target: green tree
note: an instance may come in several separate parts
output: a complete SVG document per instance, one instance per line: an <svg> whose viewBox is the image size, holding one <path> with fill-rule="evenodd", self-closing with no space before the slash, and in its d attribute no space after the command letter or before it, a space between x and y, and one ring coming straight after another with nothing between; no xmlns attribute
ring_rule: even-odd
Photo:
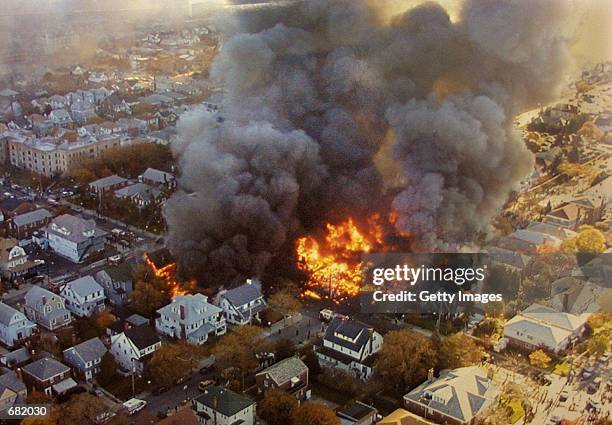
<svg viewBox="0 0 612 425"><path fill-rule="evenodd" d="M400 330L392 331L385 335L383 345L375 365L376 372L393 391L398 394L403 394L408 387L413 387L426 379L429 369L437 366L437 353L432 340L419 333L408 330Z"/></svg>
<svg viewBox="0 0 612 425"><path fill-rule="evenodd" d="M112 382L121 378L117 370L119 366L112 354L110 352L106 352L103 356L101 360L100 367L100 372L96 376L96 381L100 386L105 387Z"/></svg>
<svg viewBox="0 0 612 425"><path fill-rule="evenodd" d="M297 290L294 286L289 284L281 290L271 295L268 301L269 308L274 311L284 319L289 316L297 313L301 311L302 305L297 296Z"/></svg>
<svg viewBox="0 0 612 425"><path fill-rule="evenodd" d="M473 365L479 363L483 359L485 352L483 348L474 341L474 339L462 333L458 333L443 339L439 346L439 369L451 369Z"/></svg>
<svg viewBox="0 0 612 425"><path fill-rule="evenodd" d="M318 403L309 402L302 405L293 411L292 425L340 425L340 418L336 416L333 410L322 404Z"/></svg>
<svg viewBox="0 0 612 425"><path fill-rule="evenodd" d="M286 425L291 423L292 416L295 410L298 406L298 403L295 397L283 391L277 390L275 389L268 392L262 401L257 405L258 415L265 420L268 425Z"/></svg>
<svg viewBox="0 0 612 425"><path fill-rule="evenodd" d="M599 332L599 333L590 337L587 342L587 348L589 352L593 354L598 356L602 355L607 351L610 346L610 337L604 332Z"/></svg>
<svg viewBox="0 0 612 425"><path fill-rule="evenodd" d="M294 342L287 338L282 338L277 340L274 346L275 360L278 361L285 359L294 355L296 351L296 347Z"/></svg>

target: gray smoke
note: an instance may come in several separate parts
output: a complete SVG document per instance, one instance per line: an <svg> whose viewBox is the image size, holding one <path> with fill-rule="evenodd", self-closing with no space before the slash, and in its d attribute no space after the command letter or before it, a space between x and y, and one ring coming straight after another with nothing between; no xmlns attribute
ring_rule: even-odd
<svg viewBox="0 0 612 425"><path fill-rule="evenodd" d="M456 250L483 231L517 183L530 171L532 159L512 125L514 114L551 97L569 62L565 42L570 13L569 4L560 0L466 0L455 22L439 4L427 3L409 7L388 19L389 9L401 1L311 0L233 17L223 28L228 29L222 48L212 67L211 77L225 89L222 104L223 123L202 108L180 119L181 140L175 148L180 160L182 192L173 197L166 206L170 245L186 274L228 278L262 271L272 255L302 231L349 212L356 215L393 208L397 213L396 232L411 237L414 250ZM404 187L396 188L390 205L384 205L383 180L373 161L391 130L394 135L388 161L398 162Z"/></svg>

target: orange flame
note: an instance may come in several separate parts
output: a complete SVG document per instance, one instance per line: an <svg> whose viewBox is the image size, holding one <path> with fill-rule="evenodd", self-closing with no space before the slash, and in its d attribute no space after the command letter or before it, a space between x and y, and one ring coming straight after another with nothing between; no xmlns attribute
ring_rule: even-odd
<svg viewBox="0 0 612 425"><path fill-rule="evenodd" d="M381 215L375 214L367 220L369 230L367 234L359 229L351 218L337 225L327 224L324 243L317 241L313 236L308 236L298 239L296 246L299 268L308 273L309 279L305 285L302 296L316 299L327 298L337 303L349 297L353 297L359 294L362 281L361 262L361 254L370 252L374 247L383 244L383 228L377 223Z"/></svg>
<svg viewBox="0 0 612 425"><path fill-rule="evenodd" d="M181 285L175 277L177 266L176 262L170 263L158 269L147 253L144 253L144 260L145 262L153 272L155 276L165 282L168 289L168 293L170 297L188 294L188 290ZM196 282L189 282L189 286L192 287Z"/></svg>

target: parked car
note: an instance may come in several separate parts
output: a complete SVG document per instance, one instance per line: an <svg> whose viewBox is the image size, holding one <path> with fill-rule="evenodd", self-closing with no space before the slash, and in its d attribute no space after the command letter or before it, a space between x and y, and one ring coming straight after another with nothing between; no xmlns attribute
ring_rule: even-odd
<svg viewBox="0 0 612 425"><path fill-rule="evenodd" d="M145 400L137 399L138 398L133 398L123 403L122 405L126 410L128 414L129 415L133 415L140 411L146 407L147 403Z"/></svg>
<svg viewBox="0 0 612 425"><path fill-rule="evenodd" d="M214 381L209 379L210 380L201 381L199 382L198 387L199 391L203 391L207 388L215 383Z"/></svg>

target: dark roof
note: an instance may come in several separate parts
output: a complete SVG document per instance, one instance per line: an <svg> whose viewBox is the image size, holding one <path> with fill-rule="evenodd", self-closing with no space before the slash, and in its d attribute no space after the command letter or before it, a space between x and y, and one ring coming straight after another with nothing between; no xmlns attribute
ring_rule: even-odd
<svg viewBox="0 0 612 425"><path fill-rule="evenodd" d="M132 271L130 266L126 263L122 263L115 266L110 266L103 269L110 277L114 282L123 282L132 280Z"/></svg>
<svg viewBox="0 0 612 425"><path fill-rule="evenodd" d="M249 398L238 394L228 389L218 386L210 386L199 396L194 400L216 411L225 416L231 417L241 411L254 404L255 402Z"/></svg>
<svg viewBox="0 0 612 425"><path fill-rule="evenodd" d="M23 367L22 370L27 373L33 376L37 379L41 381L45 380L70 370L70 368L62 363L52 358L48 357L43 357L37 361L29 364Z"/></svg>
<svg viewBox="0 0 612 425"><path fill-rule="evenodd" d="M260 289L259 285L252 283L246 283L240 286L229 290L221 296L232 302L231 303L235 306L241 306L253 301L257 300L263 296Z"/></svg>
<svg viewBox="0 0 612 425"><path fill-rule="evenodd" d="M345 319L336 316L330 323L326 331L325 339L341 346L358 352L368 341L370 337L370 332L371 328L364 324L353 320ZM340 335L351 340L349 340L336 336L336 333Z"/></svg>
<svg viewBox="0 0 612 425"><path fill-rule="evenodd" d="M347 405L340 409L336 412L339 417L357 422L373 414L375 415L378 411L374 407L367 405L359 401L352 401Z"/></svg>
<svg viewBox="0 0 612 425"><path fill-rule="evenodd" d="M141 350L145 348L155 344L161 341L160 337L158 336L150 326L144 325L142 326L133 327L124 331L125 335L135 344L137 348Z"/></svg>

